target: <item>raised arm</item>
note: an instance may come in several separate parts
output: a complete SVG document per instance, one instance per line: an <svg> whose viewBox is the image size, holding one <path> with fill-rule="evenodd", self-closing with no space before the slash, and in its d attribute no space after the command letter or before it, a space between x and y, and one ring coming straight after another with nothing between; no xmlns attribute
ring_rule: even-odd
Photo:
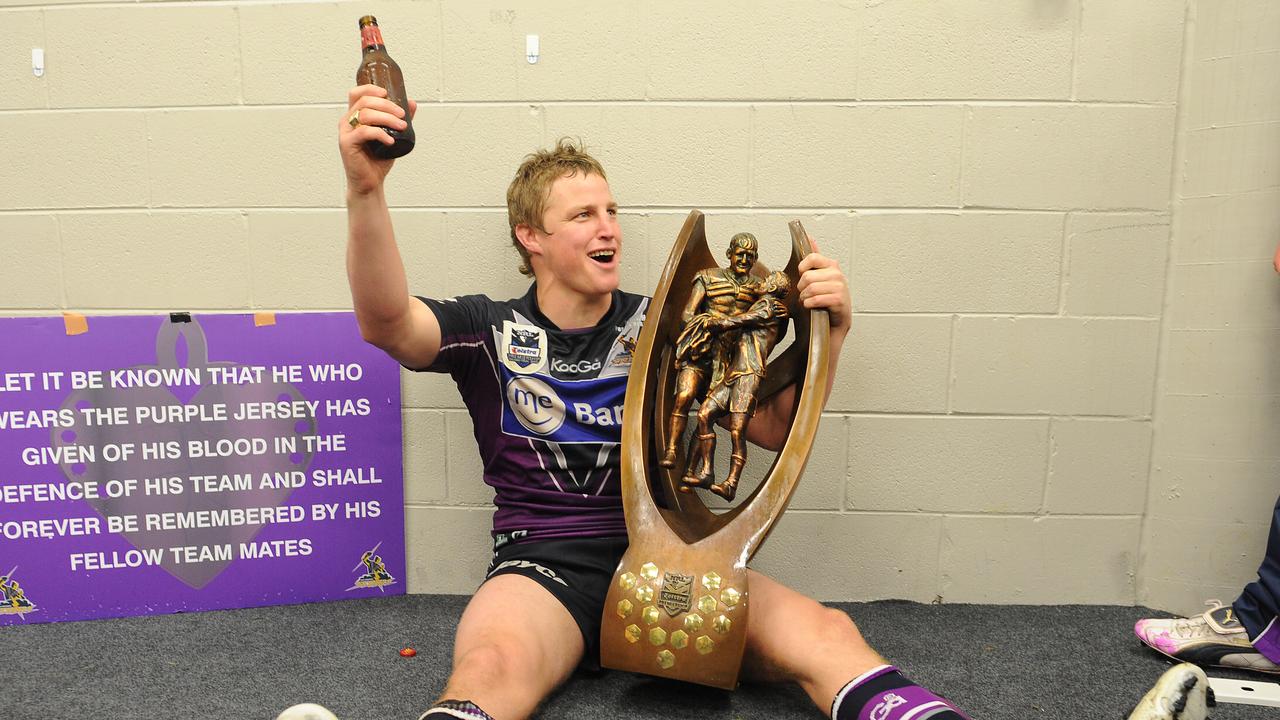
<svg viewBox="0 0 1280 720"><path fill-rule="evenodd" d="M810 242L815 251L804 258L799 266L801 274L797 287L802 306L806 309L825 308L830 314L828 376L823 405L832 390L843 343L851 325L851 302L846 278L837 261L822 255L811 237ZM754 444L775 451L783 447L798 388L793 385L780 391L761 404L747 428L747 439Z"/></svg>
<svg viewBox="0 0 1280 720"><path fill-rule="evenodd" d="M347 271L356 316L363 338L407 366L423 369L433 362L441 344L440 326L433 312L426 305L409 296L404 268L396 242L384 190L385 179L394 161L375 158L365 150L365 142L394 142L382 127L404 128L403 109L386 98L386 91L374 85L363 85L349 90L349 105L339 124L339 146L347 182L348 235L347 252ZM416 112L416 102L410 101L410 110Z"/></svg>

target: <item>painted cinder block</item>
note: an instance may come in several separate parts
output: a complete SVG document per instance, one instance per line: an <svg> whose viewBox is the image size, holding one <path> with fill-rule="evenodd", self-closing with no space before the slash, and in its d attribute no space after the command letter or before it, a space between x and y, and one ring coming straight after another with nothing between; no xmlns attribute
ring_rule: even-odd
<svg viewBox="0 0 1280 720"><path fill-rule="evenodd" d="M1064 217L1060 213L1003 214L967 213L859 213L851 281L857 292L854 306L861 312L1055 313L1058 309Z"/></svg>
<svg viewBox="0 0 1280 720"><path fill-rule="evenodd" d="M425 503L440 503L446 499L446 465L444 458L447 441L445 429L445 413L439 411L406 409L403 413L404 471L404 494L406 504Z"/></svg>
<svg viewBox="0 0 1280 720"><path fill-rule="evenodd" d="M369 2L242 4L237 7L245 104L347 103L347 90L356 84L355 75L362 54L358 18L369 13L378 18L388 51L402 71L408 96L419 102L437 101L440 96L441 59L439 3L433 0L374 0Z"/></svg>
<svg viewBox="0 0 1280 720"><path fill-rule="evenodd" d="M999 513L1035 512L1041 508L1046 474L1049 422L1047 418L1006 418L854 416L850 418L850 432L848 509L858 510Z"/></svg>
<svg viewBox="0 0 1280 720"><path fill-rule="evenodd" d="M39 5L50 5L73 4L81 5L102 4L115 4L114 0L45 0ZM28 6L33 4L28 0L0 0L0 8L9 7L13 7Z"/></svg>
<svg viewBox="0 0 1280 720"><path fill-rule="evenodd" d="M1280 206L1280 188L1252 193L1194 198L1184 198L1179 201L1179 210L1174 216L1174 255L1179 263L1188 264L1216 261L1247 260L1256 261L1265 266L1272 260L1280 233L1280 214L1275 209Z"/></svg>
<svg viewBox="0 0 1280 720"><path fill-rule="evenodd" d="M250 306L249 249L247 222L240 212L138 212L95 214L67 214L59 217L64 254L63 263L69 308L171 311L213 309L241 310Z"/></svg>
<svg viewBox="0 0 1280 720"><path fill-rule="evenodd" d="M1187 395L1167 394L1162 397L1160 413L1156 426L1156 455L1175 454L1185 456L1228 460L1280 458L1280 444L1276 444L1276 434L1280 424L1280 398L1272 385L1263 393L1236 395Z"/></svg>
<svg viewBox="0 0 1280 720"><path fill-rule="evenodd" d="M1194 34L1192 45L1194 59L1201 60L1226 56L1280 50L1280 7L1268 0L1200 0L1197 4L1196 21L1193 26Z"/></svg>
<svg viewBox="0 0 1280 720"><path fill-rule="evenodd" d="M1187 10L1185 0L1083 0L1075 56L1075 99L1086 101L1173 103L1177 100L1184 36L1184 21Z"/></svg>
<svg viewBox="0 0 1280 720"><path fill-rule="evenodd" d="M337 128L342 112L335 109L311 107L264 108L242 107L209 108L148 111L145 125L149 136L145 156L150 184L150 204L155 207L331 207L342 203L345 188L336 147Z"/></svg>
<svg viewBox="0 0 1280 720"><path fill-rule="evenodd" d="M952 411L962 412L1143 417L1151 414L1159 328L1156 320L1116 319L961 317L957 320L953 362Z"/></svg>
<svg viewBox="0 0 1280 720"><path fill-rule="evenodd" d="M415 132L420 139L412 153L398 160L386 184L388 201L393 206L416 207L481 207L504 208L507 187L524 157L547 144L542 141L543 109L531 106L483 105L428 105L420 105L414 121ZM330 157L325 158L331 168L338 159L327 146ZM335 132L339 116L325 126Z"/></svg>
<svg viewBox="0 0 1280 720"><path fill-rule="evenodd" d="M820 207L958 207L960 200L961 133L964 109L955 105L917 106L842 106L806 104L802 105L760 105L753 108L751 202L762 205Z"/></svg>
<svg viewBox="0 0 1280 720"><path fill-rule="evenodd" d="M857 313L852 316L852 326L844 342L833 388L827 404L828 410L874 412L946 412L950 372L952 321L951 316L890 314L884 315Z"/></svg>
<svg viewBox="0 0 1280 720"><path fill-rule="evenodd" d="M1177 264L1170 271L1171 299L1167 314L1169 328L1181 330L1210 329L1263 329L1280 328L1280 294L1275 293L1277 277L1271 262L1259 259L1250 261L1230 261L1200 264Z"/></svg>
<svg viewBox="0 0 1280 720"><path fill-rule="evenodd" d="M403 405L407 408L440 409L463 409L463 404L455 383L449 374L429 372L415 372L405 369L401 373Z"/></svg>
<svg viewBox="0 0 1280 720"><path fill-rule="evenodd" d="M457 295L483 293L497 300L523 296L533 281L519 272L520 255L511 242L506 212L461 212L441 213L440 235L413 240L414 247L405 251L407 267L411 278L411 293L445 299ZM441 262L441 258L448 258L447 265Z"/></svg>
<svg viewBox="0 0 1280 720"><path fill-rule="evenodd" d="M1267 509L1275 505L1277 498L1276 478L1280 476L1280 458L1251 458L1227 459L1192 457L1175 453L1178 448L1165 448L1165 453L1154 456L1147 507L1149 514L1170 520L1204 520L1207 516L1204 508L1213 508L1212 517L1223 523L1257 523L1265 520Z"/></svg>
<svg viewBox="0 0 1280 720"><path fill-rule="evenodd" d="M1152 427L1149 421L1055 418L1051 423L1049 473L1045 497L1045 511L1051 514L1095 514L1140 515L1145 510L1152 439Z"/></svg>
<svg viewBox="0 0 1280 720"><path fill-rule="evenodd" d="M858 86L860 99L902 98L907 99L1065 99L1070 98L1073 36L1078 3L1035 4L958 2L954 3L867 2L857 40L859 73Z"/></svg>
<svg viewBox="0 0 1280 720"><path fill-rule="evenodd" d="M64 306L61 247L57 217L47 214L0 214L0 256L8 259L0 264L0 309L54 309Z"/></svg>
<svg viewBox="0 0 1280 720"><path fill-rule="evenodd" d="M788 512L782 518L750 567L794 589L821 601L860 601L878 599L903 599L926 603L934 600L938 592L938 551L942 520L938 515L861 513L840 515L816 513Z"/></svg>
<svg viewBox="0 0 1280 720"><path fill-rule="evenodd" d="M1272 329L1175 330L1168 332L1166 342L1168 347L1162 374L1162 386L1165 393L1181 395L1265 395L1280 392L1280 375L1277 371L1277 360L1280 356L1280 328Z"/></svg>
<svg viewBox="0 0 1280 720"><path fill-rule="evenodd" d="M1137 209L1165 210L1169 206L1175 113L1172 107L1125 107L1082 105L978 106L969 108L966 130L963 199L966 206L1011 208L1080 210Z"/></svg>
<svg viewBox="0 0 1280 720"><path fill-rule="evenodd" d="M492 555L492 508L452 508L411 506L405 509L407 586L410 593L427 593L472 595L483 579ZM441 552L441 548L449 548L448 552Z"/></svg>
<svg viewBox="0 0 1280 720"><path fill-rule="evenodd" d="M736 2L721 0L694 4L667 0L642 4L645 33L644 54L648 71L647 98L660 100L856 98L858 44L856 38L859 9L846 3L807 3L801 6L755 0Z"/></svg>
<svg viewBox="0 0 1280 720"><path fill-rule="evenodd" d="M1273 189L1280 181L1280 169L1274 159L1280 155L1280 122L1265 122L1202 129L1186 133L1186 154L1182 166L1178 169L1185 179L1180 193L1185 197L1196 197L1240 193Z"/></svg>
<svg viewBox="0 0 1280 720"><path fill-rule="evenodd" d="M627 205L666 205L679 207L740 206L747 204L750 171L749 132L750 109L746 106L616 105L547 105L545 143L549 145L564 136L579 138L606 169L615 198Z"/></svg>
<svg viewBox="0 0 1280 720"><path fill-rule="evenodd" d="M441 4L443 28L441 54L444 100L451 101L538 100L636 100L645 98L646 55L649 37L638 31L642 7L635 3L514 3L449 0ZM539 57L535 64L527 62L526 35L539 35Z"/></svg>
<svg viewBox="0 0 1280 720"><path fill-rule="evenodd" d="M6 33L6 41L0 48L0 67L6 68L6 72L0 74L0 109L6 110L36 108L44 108L48 106L47 57L44 77L37 77L32 70L32 49L45 47L44 13L40 11L24 11L8 11L0 15Z"/></svg>
<svg viewBox="0 0 1280 720"><path fill-rule="evenodd" d="M1144 560L1141 576L1144 603L1148 597L1160 607L1190 615L1204 612L1204 600L1215 596L1228 603L1234 600L1247 583L1257 579L1257 570L1262 560L1273 503L1255 508L1255 522L1231 523L1207 516L1191 519L1175 519L1154 515L1148 517L1144 527ZM1183 584L1199 586L1198 594ZM1214 593L1215 588L1227 588L1226 592ZM1160 593L1151 592L1159 587Z"/></svg>
<svg viewBox="0 0 1280 720"><path fill-rule="evenodd" d="M1270 51L1233 55L1197 61L1191 66L1187 99L1187 124L1189 129L1200 130L1219 125L1280 120L1280 85L1273 80L1280 74L1280 52Z"/></svg>
<svg viewBox="0 0 1280 720"><path fill-rule="evenodd" d="M49 96L51 108L147 107L239 104L241 62L236 8L228 5L143 5L132 6L59 8L45 11Z"/></svg>
<svg viewBox="0 0 1280 720"><path fill-rule="evenodd" d="M256 307L276 309L328 310L351 308L352 302L345 270L347 227L345 213L336 209L319 210L253 210L246 213L249 235L253 300Z"/></svg>
<svg viewBox="0 0 1280 720"><path fill-rule="evenodd" d="M1086 214L1072 213L1067 220L1067 257L1064 284L1065 313L1076 316L1122 316L1161 317L1170 235L1168 215L1102 214Z"/></svg>
<svg viewBox="0 0 1280 720"><path fill-rule="evenodd" d="M945 517L941 547L941 594L945 601L1002 604L1107 604L1130 605L1134 603L1141 517Z"/></svg>
<svg viewBox="0 0 1280 720"><path fill-rule="evenodd" d="M143 207L148 203L147 129L143 113L102 111L66 112L33 112L0 113L0 188L0 209ZM31 141L38 137L58 138L57 159L50 155L48 144Z"/></svg>

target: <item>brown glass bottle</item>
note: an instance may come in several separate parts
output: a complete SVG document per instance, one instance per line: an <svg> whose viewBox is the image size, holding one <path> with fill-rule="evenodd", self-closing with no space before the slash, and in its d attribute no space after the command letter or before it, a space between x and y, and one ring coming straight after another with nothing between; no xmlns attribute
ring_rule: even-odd
<svg viewBox="0 0 1280 720"><path fill-rule="evenodd" d="M366 143L367 150L376 157L384 159L398 158L411 152L415 143L415 135L410 116L409 104L400 67L387 53L376 18L370 15L359 18L362 46L362 58L356 74L357 85L372 84L385 88L389 99L399 105L404 111L404 119L408 125L404 130L384 128L395 141L392 146L376 141Z"/></svg>

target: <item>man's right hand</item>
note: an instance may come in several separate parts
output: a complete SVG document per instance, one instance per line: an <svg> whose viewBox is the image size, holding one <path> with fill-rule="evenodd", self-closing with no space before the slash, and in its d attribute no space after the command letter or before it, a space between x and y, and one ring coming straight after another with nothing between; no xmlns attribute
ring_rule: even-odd
<svg viewBox="0 0 1280 720"><path fill-rule="evenodd" d="M375 85L362 85L349 90L348 97L349 104L339 123L339 145L349 192L364 195L379 190L394 161L376 158L365 149L365 143L372 141L390 145L395 142L383 128L404 129L407 125L402 107L387 99L387 90ZM416 113L417 102L409 100L411 117ZM358 123L353 126L350 119L358 111Z"/></svg>

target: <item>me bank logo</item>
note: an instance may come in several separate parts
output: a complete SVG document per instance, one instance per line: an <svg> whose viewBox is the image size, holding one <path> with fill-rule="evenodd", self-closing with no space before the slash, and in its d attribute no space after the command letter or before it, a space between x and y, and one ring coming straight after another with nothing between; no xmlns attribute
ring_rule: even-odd
<svg viewBox="0 0 1280 720"><path fill-rule="evenodd" d="M577 381L561 381L545 376L523 375L503 372L505 385L502 429L505 434L562 443L619 442L626 375Z"/></svg>

